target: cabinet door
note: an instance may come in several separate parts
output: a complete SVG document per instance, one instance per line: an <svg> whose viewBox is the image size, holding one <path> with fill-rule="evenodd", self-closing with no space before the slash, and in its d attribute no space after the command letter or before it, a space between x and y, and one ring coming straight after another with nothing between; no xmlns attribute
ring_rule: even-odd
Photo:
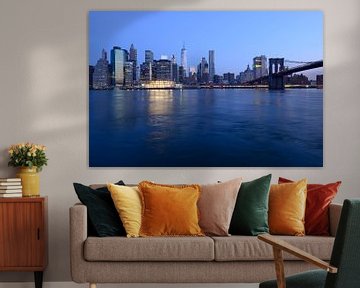
<svg viewBox="0 0 360 288"><path fill-rule="evenodd" d="M17 202L11 202L9 203L0 203L0 267L18 267L38 267L44 265L44 236L43 207L40 202L25 203Z"/></svg>

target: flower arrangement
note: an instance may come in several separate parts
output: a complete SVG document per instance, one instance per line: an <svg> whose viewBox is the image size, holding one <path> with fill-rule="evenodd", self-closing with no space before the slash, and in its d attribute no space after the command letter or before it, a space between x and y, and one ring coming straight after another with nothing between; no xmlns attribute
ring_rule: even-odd
<svg viewBox="0 0 360 288"><path fill-rule="evenodd" d="M9 146L8 152L10 156L10 161L8 162L8 166L21 167L36 167L38 173L41 171L43 166L46 166L48 160L45 153L46 147L47 146L34 144L29 142L27 143L22 143Z"/></svg>

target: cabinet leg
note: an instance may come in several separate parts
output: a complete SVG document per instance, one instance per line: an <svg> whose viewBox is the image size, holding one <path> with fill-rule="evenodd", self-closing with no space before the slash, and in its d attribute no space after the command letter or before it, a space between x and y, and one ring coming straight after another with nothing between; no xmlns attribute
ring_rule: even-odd
<svg viewBox="0 0 360 288"><path fill-rule="evenodd" d="M35 288L42 288L43 280L43 271L36 271L34 272L35 284Z"/></svg>
<svg viewBox="0 0 360 288"><path fill-rule="evenodd" d="M89 283L89 288L96 288L96 283Z"/></svg>

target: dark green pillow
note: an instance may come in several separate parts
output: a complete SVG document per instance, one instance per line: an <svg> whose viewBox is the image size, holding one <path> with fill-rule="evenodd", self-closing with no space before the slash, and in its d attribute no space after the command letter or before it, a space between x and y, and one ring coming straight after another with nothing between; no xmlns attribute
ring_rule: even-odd
<svg viewBox="0 0 360 288"><path fill-rule="evenodd" d="M242 182L237 198L229 229L229 233L233 235L253 235L255 236L262 233L269 233L268 220L268 207L269 191L271 179L271 174L267 175L249 182Z"/></svg>
<svg viewBox="0 0 360 288"><path fill-rule="evenodd" d="M95 189L89 187L78 183L73 183L76 193L80 201L87 207L90 233L93 232L97 236L101 237L112 236L126 236L126 233L121 221L118 213L115 207L110 193L106 187ZM114 184L121 185L125 185L122 180Z"/></svg>

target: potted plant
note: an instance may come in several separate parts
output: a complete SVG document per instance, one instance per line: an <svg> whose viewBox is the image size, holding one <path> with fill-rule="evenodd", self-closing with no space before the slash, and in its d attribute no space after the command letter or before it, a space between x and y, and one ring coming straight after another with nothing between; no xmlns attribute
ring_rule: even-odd
<svg viewBox="0 0 360 288"><path fill-rule="evenodd" d="M18 172L16 176L21 178L22 186L22 193L24 197L39 196L39 176L38 172L42 171L42 167L47 165L48 160L45 153L46 148L45 146L27 142L28 143L22 143L9 146L8 152L10 157L10 161L8 162L8 166L19 167Z"/></svg>

